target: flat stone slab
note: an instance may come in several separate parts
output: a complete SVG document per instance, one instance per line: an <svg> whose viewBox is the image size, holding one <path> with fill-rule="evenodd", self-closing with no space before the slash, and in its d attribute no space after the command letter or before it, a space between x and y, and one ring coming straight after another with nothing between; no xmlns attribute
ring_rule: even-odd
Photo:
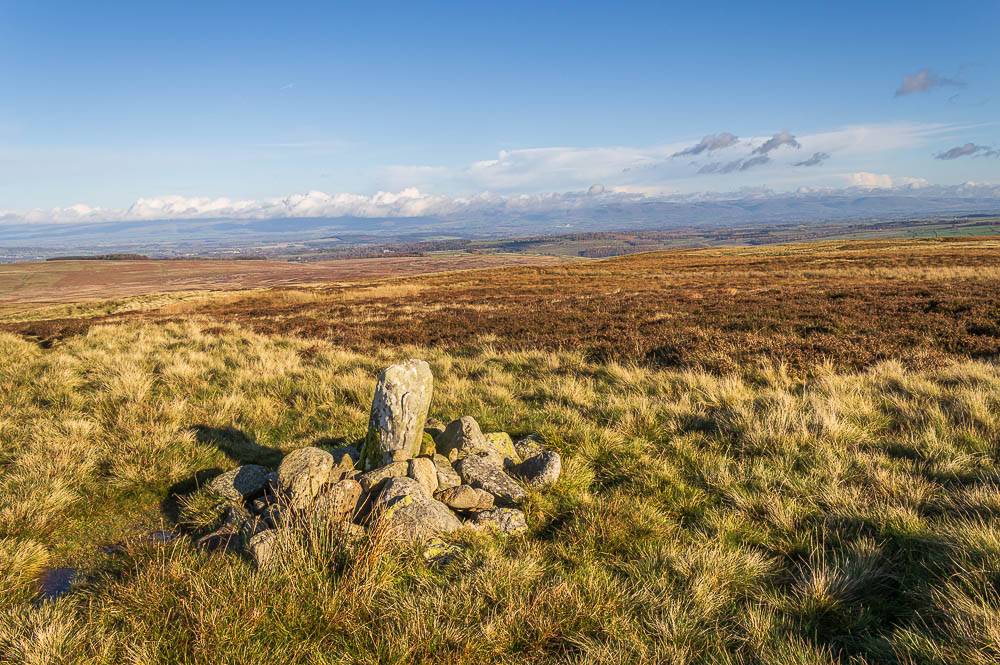
<svg viewBox="0 0 1000 665"><path fill-rule="evenodd" d="M515 481L507 475L501 467L484 457L471 455L458 460L455 464L455 468L464 482L473 487L485 490L494 496L498 505L513 505L519 503L526 495L525 490Z"/></svg>

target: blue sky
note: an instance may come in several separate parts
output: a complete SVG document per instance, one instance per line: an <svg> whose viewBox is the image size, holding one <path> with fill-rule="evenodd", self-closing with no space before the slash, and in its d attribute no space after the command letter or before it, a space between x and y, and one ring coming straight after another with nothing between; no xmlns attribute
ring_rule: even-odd
<svg viewBox="0 0 1000 665"><path fill-rule="evenodd" d="M0 211L50 210L74 205L123 211L139 200L180 202L197 212L205 201L258 201L313 191L362 195L418 189L429 196L466 197L485 192L506 195L575 191L600 183L606 190L660 195L766 186L782 192L804 187L952 185L968 181L1000 183L1000 39L1000 4L992 1L936 3L619 3L269 3L0 2ZM726 147L679 155L708 135L737 137ZM760 150L775 135L793 137L772 150Z"/></svg>

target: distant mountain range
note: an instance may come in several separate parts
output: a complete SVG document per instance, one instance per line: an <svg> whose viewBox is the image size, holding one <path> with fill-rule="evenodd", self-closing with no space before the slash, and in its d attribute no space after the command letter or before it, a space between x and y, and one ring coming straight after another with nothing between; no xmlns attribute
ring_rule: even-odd
<svg viewBox="0 0 1000 665"><path fill-rule="evenodd" d="M761 192L657 198L609 193L596 196L578 193L536 198L526 203L500 197L440 206L441 211L418 216L356 216L203 217L184 219L128 219L116 221L29 221L12 213L0 217L0 248L20 247L112 251L196 251L200 248L244 247L277 242L303 241L334 237L350 242L352 238L373 238L383 242L395 239L411 241L439 237L492 238L578 232L626 230L669 230L790 223L936 217L978 214L1000 214L1000 186L964 185L960 187L926 187L888 190L834 190L780 194Z"/></svg>

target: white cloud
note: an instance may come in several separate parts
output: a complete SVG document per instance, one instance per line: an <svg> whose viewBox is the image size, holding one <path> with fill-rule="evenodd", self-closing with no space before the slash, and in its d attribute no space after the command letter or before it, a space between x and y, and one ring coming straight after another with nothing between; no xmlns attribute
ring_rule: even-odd
<svg viewBox="0 0 1000 665"><path fill-rule="evenodd" d="M255 199L167 196L142 197L123 210L82 204L45 210L0 211L0 223L127 221L131 220L231 218L266 219L289 217L400 217L452 215L489 209L494 212L580 208L610 201L700 195L708 180L697 172L718 174L711 177L729 189L766 185L780 189L812 188L842 183L861 188L919 187L924 181L871 172L872 164L888 151L917 147L963 130L965 126L923 123L896 123L845 127L834 131L796 135L784 132L770 136L748 137L726 149L727 160L712 163L704 157L713 152L706 147L698 161L670 158L690 143L663 144L644 147L555 147L502 151L495 158L457 167L423 165L387 167L382 173L382 190L370 195L313 191L276 198ZM800 145L814 156L804 161L798 151L778 148ZM840 169L832 171L817 158L828 155ZM467 192L465 196L444 195L439 192ZM811 165L807 173L794 164Z"/></svg>
<svg viewBox="0 0 1000 665"><path fill-rule="evenodd" d="M888 189L895 188L916 189L931 186L927 179L903 176L901 177L895 177L888 174L881 174L866 172L859 172L855 173L844 174L851 185L864 189Z"/></svg>
<svg viewBox="0 0 1000 665"><path fill-rule="evenodd" d="M314 191L277 198L257 200L170 196L142 198L126 209L95 208L82 204L61 208L25 211L0 210L0 226L26 224L123 222L180 219L268 219L353 216L363 218L489 216L525 213L540 214L585 211L597 206L651 202L682 202L763 199L799 196L835 195L856 190L886 189L916 195L922 192L961 197L1000 198L1000 184L970 182L954 187L933 186L924 179L866 172L840 174L849 186L847 190L828 187L799 187L795 193L782 193L763 186L742 187L735 191L680 193L665 187L624 185L603 188L599 185L576 191L505 195L484 192L468 198L426 194L413 187L396 192L379 192L370 196L351 194L330 194Z"/></svg>
<svg viewBox="0 0 1000 665"><path fill-rule="evenodd" d="M766 136L748 137L739 142L728 133L708 136L696 145L677 143L638 147L551 147L501 151L494 159L480 160L463 167L447 167L423 165L387 167L378 182L387 190L415 186L431 191L471 192L487 190L493 192L554 191L576 188L583 189L598 181L609 188L631 186L642 188L667 186L671 183L694 178L697 173L740 174L763 164L764 160L750 161L750 157L766 155L774 162L766 171L773 176L776 168L791 166L803 160L794 151L780 148L802 146L812 153L834 155L842 168L847 157L869 156L888 151L920 146L939 136L963 129L955 125L923 123L892 123L888 124L850 126L832 131L797 136L787 132ZM733 153L727 160L690 162L674 157L681 154L699 159L718 153L706 148L696 153L691 149L703 145L719 148L725 143L727 153ZM741 156L735 151L742 145L746 153ZM817 164L811 178L824 168Z"/></svg>

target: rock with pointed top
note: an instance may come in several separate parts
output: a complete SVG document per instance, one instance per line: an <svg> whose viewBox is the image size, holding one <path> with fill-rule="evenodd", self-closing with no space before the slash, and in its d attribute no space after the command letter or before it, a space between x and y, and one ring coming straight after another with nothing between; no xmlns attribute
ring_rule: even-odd
<svg viewBox="0 0 1000 665"><path fill-rule="evenodd" d="M465 416L450 423L436 440L436 446L437 452L453 462L466 455L479 452L485 452L487 448L486 440L477 421L471 416Z"/></svg>

